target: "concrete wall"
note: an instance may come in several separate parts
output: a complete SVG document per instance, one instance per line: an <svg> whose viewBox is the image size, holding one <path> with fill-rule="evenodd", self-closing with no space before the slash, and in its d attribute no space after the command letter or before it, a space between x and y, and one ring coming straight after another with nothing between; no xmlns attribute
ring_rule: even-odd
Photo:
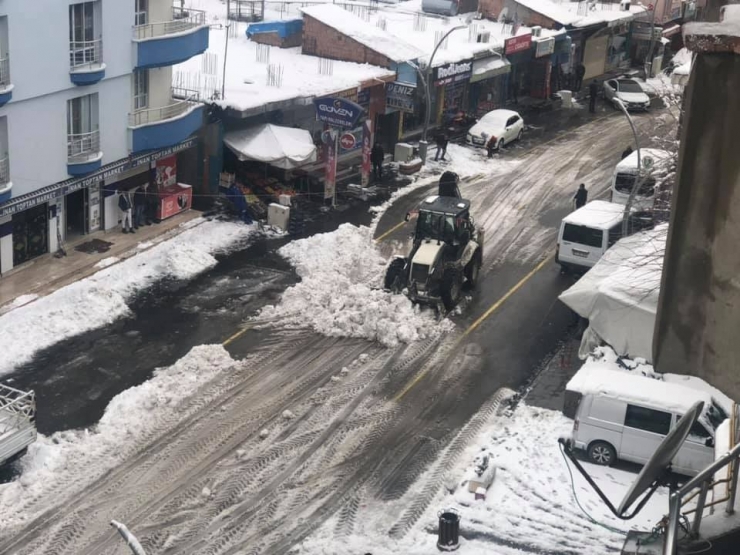
<svg viewBox="0 0 740 555"><path fill-rule="evenodd" d="M171 21L173 18L172 10L173 4L172 0L149 0L149 5L148 22L153 23ZM133 0L129 4L134 4Z"/></svg>
<svg viewBox="0 0 740 555"><path fill-rule="evenodd" d="M326 58L370 64L387 68L391 68L391 60L332 28L307 15L304 15L302 53Z"/></svg>
<svg viewBox="0 0 740 555"><path fill-rule="evenodd" d="M149 70L149 108L162 107L172 104L171 90L172 82L172 66L158 68Z"/></svg>

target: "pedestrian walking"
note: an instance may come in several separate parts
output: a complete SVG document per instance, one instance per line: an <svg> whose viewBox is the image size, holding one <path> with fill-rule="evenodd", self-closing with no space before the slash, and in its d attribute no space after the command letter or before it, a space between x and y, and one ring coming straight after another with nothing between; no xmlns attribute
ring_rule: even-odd
<svg viewBox="0 0 740 555"><path fill-rule="evenodd" d="M382 178L382 168L384 160L385 155L384 150L380 142L376 141L371 151L371 160L373 171L373 176L376 181L380 181Z"/></svg>
<svg viewBox="0 0 740 555"><path fill-rule="evenodd" d="M583 83L583 79L585 74L585 66L579 62L575 69L575 78L574 89L577 93L580 91Z"/></svg>
<svg viewBox="0 0 740 555"><path fill-rule="evenodd" d="M591 114L596 112L595 106L596 108L596 100L598 93L598 83L595 78L589 85L589 110Z"/></svg>
<svg viewBox="0 0 740 555"><path fill-rule="evenodd" d="M622 160L626 158L631 154L633 153L633 149L629 146L622 152L621 158Z"/></svg>
<svg viewBox="0 0 740 555"><path fill-rule="evenodd" d="M123 233L134 233L135 231L132 224L132 202L130 194L128 191L119 191L118 206L122 215L122 229Z"/></svg>
<svg viewBox="0 0 740 555"><path fill-rule="evenodd" d="M575 203L575 208L578 209L584 206L587 201L588 193L585 187L585 184L581 183L576 193L573 198Z"/></svg>
<svg viewBox="0 0 740 555"><path fill-rule="evenodd" d="M446 151L448 142L448 138L444 132L439 132L436 137L436 145L437 149L435 155L435 161L439 160L441 155L441 159L445 160Z"/></svg>
<svg viewBox="0 0 740 555"><path fill-rule="evenodd" d="M146 200L146 189L147 185L141 185L135 192L133 198L134 211L133 224L134 229L138 229L139 227L143 227L145 220Z"/></svg>
<svg viewBox="0 0 740 555"><path fill-rule="evenodd" d="M488 152L488 158L492 158L493 156L494 151L496 147L496 138L494 137L490 137L486 144L487 154Z"/></svg>

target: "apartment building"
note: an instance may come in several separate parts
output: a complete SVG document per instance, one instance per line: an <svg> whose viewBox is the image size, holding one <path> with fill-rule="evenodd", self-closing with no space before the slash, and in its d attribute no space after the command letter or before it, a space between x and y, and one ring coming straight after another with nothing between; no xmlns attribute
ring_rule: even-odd
<svg viewBox="0 0 740 555"><path fill-rule="evenodd" d="M192 149L196 142L193 136L203 123L203 106L193 92L172 89L172 66L204 52L208 46L208 29L203 12L184 9L170 0L35 0L31 2L0 0L0 274L43 254L56 252L60 243L97 230L114 228L119 222L116 193L151 183L153 189L177 178L177 154Z"/></svg>

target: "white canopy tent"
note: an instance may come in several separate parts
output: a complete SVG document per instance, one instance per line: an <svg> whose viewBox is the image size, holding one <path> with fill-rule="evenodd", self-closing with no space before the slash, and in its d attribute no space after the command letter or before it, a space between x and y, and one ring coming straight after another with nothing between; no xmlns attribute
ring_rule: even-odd
<svg viewBox="0 0 740 555"><path fill-rule="evenodd" d="M235 153L240 161L252 160L266 163L282 169L291 169L311 162L315 162L317 157L316 149L310 133L303 129L283 127L271 124L264 124L250 128L225 133L224 142L227 147Z"/></svg>
<svg viewBox="0 0 740 555"><path fill-rule="evenodd" d="M621 356L641 357L648 361L652 361L652 343L668 227L665 223L652 230L641 232L620 240L605 253L596 265L571 287L560 295L559 299L582 317L589 319L589 330L584 335L584 342L593 340L595 335L608 344Z"/></svg>

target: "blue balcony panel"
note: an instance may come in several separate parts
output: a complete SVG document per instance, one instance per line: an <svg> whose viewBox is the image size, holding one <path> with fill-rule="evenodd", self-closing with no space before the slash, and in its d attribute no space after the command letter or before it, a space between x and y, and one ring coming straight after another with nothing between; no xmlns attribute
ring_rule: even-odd
<svg viewBox="0 0 740 555"><path fill-rule="evenodd" d="M8 103L12 98L12 92L14 87L12 84L0 89L0 107Z"/></svg>
<svg viewBox="0 0 740 555"><path fill-rule="evenodd" d="M91 159L84 161L76 162L68 161L67 166L68 174L72 176L83 176L99 169L102 164L103 153L101 151L98 155Z"/></svg>
<svg viewBox="0 0 740 555"><path fill-rule="evenodd" d="M188 32L175 35L166 35L149 39L143 39L136 41L137 47L137 69L146 69L170 66L178 64L203 53L209 48L209 27L198 27Z"/></svg>
<svg viewBox="0 0 740 555"><path fill-rule="evenodd" d="M83 70L77 69L71 72L70 73L70 78L72 83L78 86L86 86L95 84L102 80L105 76L106 64L99 64L93 69L87 69Z"/></svg>
<svg viewBox="0 0 740 555"><path fill-rule="evenodd" d="M132 138L132 152L136 153L150 150L167 148L183 141L193 134L202 126L203 118L203 105L199 104L193 106L185 113L179 117L131 128Z"/></svg>
<svg viewBox="0 0 740 555"><path fill-rule="evenodd" d="M7 202L11 199L12 193L12 182L8 182L4 184L0 184L0 205Z"/></svg>

